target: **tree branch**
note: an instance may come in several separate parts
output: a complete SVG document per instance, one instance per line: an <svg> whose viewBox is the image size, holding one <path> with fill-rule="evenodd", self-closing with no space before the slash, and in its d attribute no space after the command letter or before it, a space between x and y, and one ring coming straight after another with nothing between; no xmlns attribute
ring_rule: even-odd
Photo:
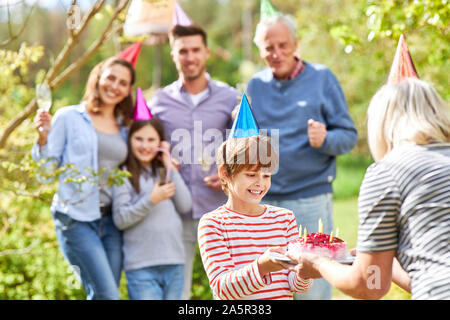
<svg viewBox="0 0 450 320"><path fill-rule="evenodd" d="M13 249L5 250L0 252L0 257L1 257L14 254L18 255L22 255L27 254L35 247L41 242L40 239L38 239L34 241L27 247L22 249Z"/></svg>
<svg viewBox="0 0 450 320"><path fill-rule="evenodd" d="M89 22L92 18L102 7L106 0L101 0L96 2L88 13L84 17L81 23L79 28L77 28L76 32L70 32L70 35L64 47L56 59L54 63L50 69L47 73L45 79L47 83L49 83L51 89L53 89L52 85L50 84L57 74L63 64L67 59L75 46L78 42L79 37L86 28Z"/></svg>
<svg viewBox="0 0 450 320"><path fill-rule="evenodd" d="M8 138L15 129L25 120L30 116L37 110L37 106L36 99L32 99L27 105L23 111L15 118L10 121L5 129L2 134L2 135L0 139L0 149L3 149L5 145Z"/></svg>
<svg viewBox="0 0 450 320"><path fill-rule="evenodd" d="M70 33L69 37L64 47L47 73L44 80L49 84L51 90L55 90L76 71L83 66L92 55L122 26L112 27L114 22L117 18L121 11L125 9L130 0L122 0L117 7L100 37L95 41L91 45L82 56L69 66L57 76L59 70L76 45L81 34L87 27L88 23L97 12L101 9L106 0L102 0L96 2L89 12L85 16L76 32ZM22 122L33 114L37 109L36 99L32 99L18 116L10 121L0 138L0 149L4 148L8 138L12 133Z"/></svg>
<svg viewBox="0 0 450 320"><path fill-rule="evenodd" d="M28 23L30 17L37 3L37 2L31 7L30 11L22 25L19 31L15 34L13 34L10 16L9 3L8 6L8 27L10 38L0 43L0 48L3 48L7 46L21 35L25 29Z"/></svg>
<svg viewBox="0 0 450 320"><path fill-rule="evenodd" d="M119 5L116 9L102 33L97 39L85 52L82 56L78 58L75 62L70 65L59 75L50 83L50 87L53 88L57 87L65 81L76 71L84 65L89 59L106 41L110 39L112 35L118 31L122 26L121 24L113 28L112 26L114 22L119 14L125 7L129 1L122 1L122 5Z"/></svg>

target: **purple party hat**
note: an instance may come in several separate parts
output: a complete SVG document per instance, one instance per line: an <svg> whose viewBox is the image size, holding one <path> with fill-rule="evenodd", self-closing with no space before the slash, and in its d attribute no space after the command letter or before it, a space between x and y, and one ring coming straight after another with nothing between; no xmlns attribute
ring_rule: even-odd
<svg viewBox="0 0 450 320"><path fill-rule="evenodd" d="M138 87L137 90L136 98L136 102L133 115L133 120L136 121L144 121L149 120L153 118L153 116L151 112L146 103L145 98L140 87Z"/></svg>
<svg viewBox="0 0 450 320"><path fill-rule="evenodd" d="M173 15L173 25L178 25L187 26L192 25L192 23L190 19L186 13L184 11L177 1L175 1L175 7Z"/></svg>

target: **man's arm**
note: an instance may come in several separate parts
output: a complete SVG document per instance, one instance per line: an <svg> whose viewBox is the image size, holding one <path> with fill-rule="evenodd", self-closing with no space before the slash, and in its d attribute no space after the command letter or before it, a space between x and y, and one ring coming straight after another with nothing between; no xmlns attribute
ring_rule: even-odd
<svg viewBox="0 0 450 320"><path fill-rule="evenodd" d="M326 136L322 145L318 149L320 152L334 156L347 153L355 146L358 138L355 125L350 115L344 93L339 83L334 75L330 72L330 82L324 93L325 98L324 109Z"/></svg>

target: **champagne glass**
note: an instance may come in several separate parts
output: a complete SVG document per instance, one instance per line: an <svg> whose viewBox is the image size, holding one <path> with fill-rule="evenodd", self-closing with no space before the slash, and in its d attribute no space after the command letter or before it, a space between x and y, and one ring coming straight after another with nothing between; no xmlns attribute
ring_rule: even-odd
<svg viewBox="0 0 450 320"><path fill-rule="evenodd" d="M216 150L215 144L212 142L208 143L204 142L203 145L202 156L198 160L201 167L203 180L204 179L214 174L217 174L217 169L215 165L215 159L212 153L212 149Z"/></svg>
<svg viewBox="0 0 450 320"><path fill-rule="evenodd" d="M236 90L237 90L239 94L237 98L239 99L237 100L241 100L243 95L246 91L247 87L247 84L245 83L237 83L236 86Z"/></svg>
<svg viewBox="0 0 450 320"><path fill-rule="evenodd" d="M39 109L49 112L52 102L52 96L50 88L47 83L43 83L41 84L37 84L36 87L36 99ZM48 131L49 127L48 126L44 126L37 129L41 132L45 130Z"/></svg>

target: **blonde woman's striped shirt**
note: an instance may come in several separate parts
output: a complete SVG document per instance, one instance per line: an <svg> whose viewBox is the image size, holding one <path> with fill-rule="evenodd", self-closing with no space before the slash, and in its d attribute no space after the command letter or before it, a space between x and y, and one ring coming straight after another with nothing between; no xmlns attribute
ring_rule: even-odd
<svg viewBox="0 0 450 320"><path fill-rule="evenodd" d="M374 252L396 250L396 254L402 267L407 271L411 279L412 299L450 299L450 143L445 143L424 146L404 145L393 150L385 158L369 167L367 171L360 191L359 202L359 215L360 223L358 235L358 251L367 252Z"/></svg>
<svg viewBox="0 0 450 320"><path fill-rule="evenodd" d="M270 273L263 277L259 275L257 260L268 248L280 246L286 251L288 242L297 237L297 225L292 211L282 208L266 205L266 209L261 215L251 216L232 211L224 206L204 215L199 222L198 239L202 259L215 299L246 299L250 300L257 299L292 299L292 292L307 292L311 286L313 280L298 278L294 272L286 270Z"/></svg>

